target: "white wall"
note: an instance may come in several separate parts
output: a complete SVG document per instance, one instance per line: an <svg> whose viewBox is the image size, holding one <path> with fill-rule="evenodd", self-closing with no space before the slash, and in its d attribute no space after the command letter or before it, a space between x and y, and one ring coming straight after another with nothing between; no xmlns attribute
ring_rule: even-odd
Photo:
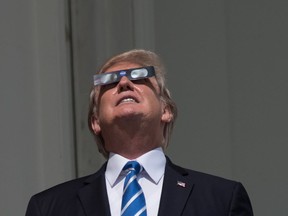
<svg viewBox="0 0 288 216"><path fill-rule="evenodd" d="M70 77L69 58L65 36L66 14L65 15L66 2L57 0L41 1L6 0L1 2L0 9L0 69L1 73L0 86L0 98L1 102L0 111L0 126L1 132L0 141L1 145L0 154L0 215L11 216L24 215L28 201L31 195L55 184L71 178L75 176L73 144Z"/></svg>
<svg viewBox="0 0 288 216"><path fill-rule="evenodd" d="M231 155L232 147L231 145L230 122L229 79L227 75L227 51L228 47L226 35L226 15L223 1L183 1L182 4L177 4L173 1L161 1L155 1L155 44L155 48L165 61L168 72L168 84L172 91L172 95L176 102L179 110L179 117L176 123L171 144L168 149L168 153L176 161L184 166L229 178L232 178L232 172L234 168L231 162Z"/></svg>
<svg viewBox="0 0 288 216"><path fill-rule="evenodd" d="M176 128L171 145L168 150L169 154L179 163L192 168L234 179L243 182L250 195L254 209L255 215L268 216L274 215L283 216L287 215L288 174L287 170L288 158L288 72L288 27L287 1L277 0L273 1L265 0L247 1L227 0L217 1L213 0L191 1L181 1L180 5L174 1L158 0L155 4L155 14L156 49L166 61L168 70L168 81L175 99L179 107L180 116L176 124Z"/></svg>

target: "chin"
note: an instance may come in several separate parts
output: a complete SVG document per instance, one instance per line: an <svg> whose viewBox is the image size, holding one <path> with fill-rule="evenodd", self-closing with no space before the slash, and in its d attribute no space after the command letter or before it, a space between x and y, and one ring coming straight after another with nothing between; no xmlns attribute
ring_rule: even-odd
<svg viewBox="0 0 288 216"><path fill-rule="evenodd" d="M143 117L144 115L142 111L140 109L140 111L130 107L124 107L126 108L122 108L117 115L118 118L136 118Z"/></svg>

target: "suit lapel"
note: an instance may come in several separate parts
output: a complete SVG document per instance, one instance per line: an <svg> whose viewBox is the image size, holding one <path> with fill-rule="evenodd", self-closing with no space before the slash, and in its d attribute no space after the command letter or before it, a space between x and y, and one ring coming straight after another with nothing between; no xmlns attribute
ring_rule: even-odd
<svg viewBox="0 0 288 216"><path fill-rule="evenodd" d="M86 180L86 186L85 186L80 190L78 194L82 204L85 212L87 216L110 216L110 210L105 181L105 174L106 164L102 166L102 167L99 171Z"/></svg>
<svg viewBox="0 0 288 216"><path fill-rule="evenodd" d="M182 168L176 166L172 164L170 160L167 157L167 164L165 170L164 180L163 185L162 192L159 209L159 216L174 215L181 215L184 208L189 197L192 192L193 186L191 179L189 179L188 173Z"/></svg>

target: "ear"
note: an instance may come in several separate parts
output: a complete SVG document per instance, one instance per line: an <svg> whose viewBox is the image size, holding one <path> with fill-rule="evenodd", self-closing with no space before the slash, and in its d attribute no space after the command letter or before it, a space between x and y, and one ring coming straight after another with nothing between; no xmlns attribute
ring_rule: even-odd
<svg viewBox="0 0 288 216"><path fill-rule="evenodd" d="M161 121L165 123L168 123L172 120L173 116L173 115L170 109L167 105L163 105L165 106L162 112Z"/></svg>
<svg viewBox="0 0 288 216"><path fill-rule="evenodd" d="M99 135L101 131L101 128L99 123L99 119L95 116L94 115L91 119L91 125L93 130L96 135Z"/></svg>

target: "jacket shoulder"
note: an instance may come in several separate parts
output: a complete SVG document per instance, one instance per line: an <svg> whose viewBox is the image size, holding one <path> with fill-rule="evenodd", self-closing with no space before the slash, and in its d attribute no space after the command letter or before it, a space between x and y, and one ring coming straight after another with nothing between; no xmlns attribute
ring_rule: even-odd
<svg viewBox="0 0 288 216"><path fill-rule="evenodd" d="M184 168L174 164L169 160L167 160L166 173L169 180L172 179L172 182L181 177L182 181L187 184L191 185L191 193L189 196L185 210L186 214L183 215L194 215L195 211L204 213L200 215L203 215L238 215L246 215L252 216L253 214L251 203L248 195L245 189L241 183L236 181L213 175L189 169ZM175 176L173 177L168 177L169 176Z"/></svg>
<svg viewBox="0 0 288 216"><path fill-rule="evenodd" d="M36 194L35 196L40 196L38 197L45 196L52 194L63 194L64 192L67 193L74 193L74 192L79 190L79 188L83 187L85 184L86 180L90 178L92 176L91 175L87 176L71 180L61 183Z"/></svg>
<svg viewBox="0 0 288 216"><path fill-rule="evenodd" d="M173 163L169 160L168 161L168 167L170 167L175 171L182 175L182 176L186 177L196 183L207 184L213 184L234 185L239 183L239 182L225 178L218 176L202 172L186 168L180 166Z"/></svg>
<svg viewBox="0 0 288 216"><path fill-rule="evenodd" d="M221 177L206 173L185 168L182 167L174 164L170 161L169 160L167 167L167 168L171 174L171 172L176 172L177 174L175 175L182 175L186 180L188 184L188 182L193 185L193 191L200 194L205 195L213 195L218 194L222 196L220 197L225 197L227 198L233 196L233 193L239 189L245 191L246 194L246 192L243 186L240 182Z"/></svg>

